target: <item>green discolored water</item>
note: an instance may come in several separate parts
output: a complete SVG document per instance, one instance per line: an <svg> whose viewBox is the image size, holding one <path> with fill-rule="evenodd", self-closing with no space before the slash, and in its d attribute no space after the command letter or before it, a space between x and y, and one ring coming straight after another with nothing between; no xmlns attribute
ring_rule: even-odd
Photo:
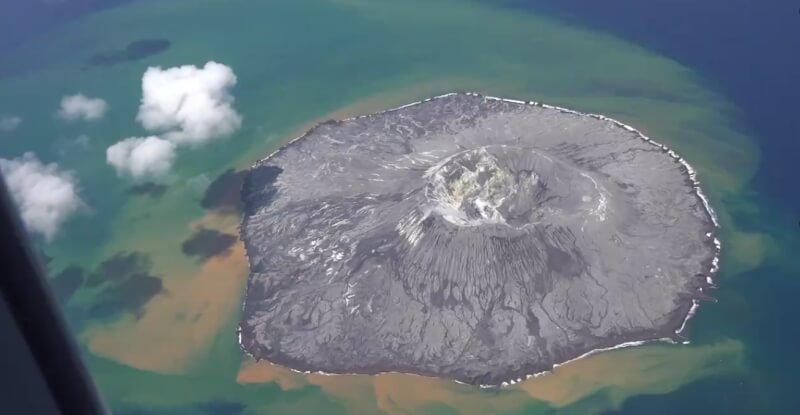
<svg viewBox="0 0 800 415"><path fill-rule="evenodd" d="M137 2L76 21L22 47L0 63L0 113L16 113L25 119L20 128L0 140L0 156L8 158L29 151L75 172L90 209L69 224L55 242L45 246L52 274L73 263L91 272L119 252L141 252L153 263L146 271L162 279L166 290L135 312L98 320L85 312L111 293L100 288L83 287L65 307L92 371L107 400L118 413L234 413L436 413L600 413L640 394L666 394L699 379L748 371L744 340L724 334L704 334L703 328L725 318L701 313L694 331L699 341L689 346L656 345L606 353L565 366L556 373L513 389L483 390L410 376L314 378L244 363L234 335L246 271L241 251L204 263L183 254L181 244L198 224L235 233L236 216L212 215L199 205L207 185L226 169L246 167L313 123L329 116L349 116L380 110L452 90L472 90L491 95L531 99L610 116L635 126L681 153L695 168L723 222L724 280L781 255L787 245L733 220L731 215L753 206L745 185L758 164L758 150L737 123L739 112L691 70L630 43L531 14L517 14L480 1L299 0L277 1L170 0ZM244 117L243 128L230 139L181 153L164 195L157 199L129 195L127 183L105 164L105 148L124 137L146 135L134 120L141 95L141 75L148 66L202 65L210 59L232 66L238 78L235 107ZM61 96L78 92L106 99L112 109L101 122L66 124L53 116ZM88 67L87 59L99 52L121 49L133 40L167 38L172 48L144 60L103 67ZM80 135L91 137L85 147L73 142Z"/></svg>

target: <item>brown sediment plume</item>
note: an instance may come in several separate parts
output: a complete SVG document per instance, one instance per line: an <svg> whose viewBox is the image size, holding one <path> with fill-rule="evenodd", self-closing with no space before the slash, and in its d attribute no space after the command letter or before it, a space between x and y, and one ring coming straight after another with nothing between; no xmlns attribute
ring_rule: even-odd
<svg viewBox="0 0 800 415"><path fill-rule="evenodd" d="M480 415L518 411L538 401L553 407L565 407L600 392L606 393L613 407L618 407L628 398L635 395L669 393L693 381L711 375L728 373L743 370L743 346L739 341L727 339L716 343L702 346L660 345L647 346L601 353L571 362L559 367L555 371L526 381L513 387L498 389L482 389L446 380L398 373L391 373L374 376L352 375L302 374L265 361L256 362L249 358L242 364L237 380L241 384L276 382L283 390L297 389L310 385L317 385L330 397L334 398L354 414L380 413L390 415L409 414L434 405L446 405L465 415Z"/></svg>
<svg viewBox="0 0 800 415"><path fill-rule="evenodd" d="M205 228L217 230L221 232L238 232L237 226L239 226L240 218L238 215L232 214L225 212L210 212L190 224L190 229L194 231Z"/></svg>
<svg viewBox="0 0 800 415"><path fill-rule="evenodd" d="M309 384L303 374L297 373L290 370L266 361L256 361L251 358L246 358L243 362L238 373L236 380L239 384L248 384L275 383L279 385L283 391L301 388Z"/></svg>
<svg viewBox="0 0 800 415"><path fill-rule="evenodd" d="M733 226L730 238L726 239L727 245L731 251L729 255L730 260L725 263L726 270L732 274L739 274L756 268L763 262L768 252L768 247L774 243L773 239L770 235L763 233L740 231Z"/></svg>
<svg viewBox="0 0 800 415"><path fill-rule="evenodd" d="M412 413L427 406L444 404L451 407L461 414L476 415L513 412L538 401L556 407L566 407L596 393L606 391L614 408L618 407L628 398L635 395L669 393L691 382L711 375L728 373L743 370L743 345L738 341L728 339L717 343L702 346L654 345L602 353L574 361L559 367L553 372L529 380L510 388L496 389L481 389L440 379L401 374L385 374L372 377L357 375L332 376L328 375L308 375L308 380L315 379L314 384L332 384L335 388L323 388L327 393L345 400L364 400L363 384L372 382L376 402L382 412L390 415Z"/></svg>
<svg viewBox="0 0 800 415"><path fill-rule="evenodd" d="M507 413L518 410L526 404L531 402L529 397L511 390L503 389L480 389L473 386L457 384L451 381L440 379L392 373L376 376L373 380L377 402L380 409L385 413L390 415L414 413L423 408L434 405L445 405L451 407L458 413L464 415L477 415Z"/></svg>
<svg viewBox="0 0 800 415"><path fill-rule="evenodd" d="M97 324L88 326L81 335L90 352L141 369L164 373L183 373L208 352L214 339L239 310L241 294L247 277L248 267L242 244L238 242L232 246L230 255L209 258L198 270L182 275L170 275L163 279L165 295L155 297L143 310L138 320L126 319L110 324ZM212 217L204 217L192 227L206 226L219 229L228 233L236 233L236 218L229 224L227 218L216 216L217 221Z"/></svg>
<svg viewBox="0 0 800 415"><path fill-rule="evenodd" d="M361 375L349 375L345 377L325 375L321 374L308 374L305 379L311 384L318 386L330 397L334 398L345 407L350 414L368 415L371 414L382 414L375 396L375 390L372 377Z"/></svg>
<svg viewBox="0 0 800 415"><path fill-rule="evenodd" d="M456 409L463 415L478 415L509 412L521 408L524 404L532 402L530 396L519 391L509 389L501 390L485 390L466 385L460 385L448 380L397 373L391 373L374 376L364 375L333 375L317 373L304 374L264 361L256 362L250 358L245 359L237 376L237 382L241 384L268 383L276 383L285 391L312 385L320 387L324 393L349 409L349 413L362 415L376 413L392 415L413 413L421 408L436 405L445 405Z"/></svg>
<svg viewBox="0 0 800 415"><path fill-rule="evenodd" d="M334 398L348 409L348 413L364 415L381 413L374 395L373 379L369 376L355 375L333 376L321 374L302 374L266 361L256 361L248 357L242 363L236 379L239 384L252 384L275 383L284 391L299 389L311 385L318 386L328 396Z"/></svg>
<svg viewBox="0 0 800 415"><path fill-rule="evenodd" d="M515 388L524 391L537 400L545 401L556 407L564 407L600 391L606 391L616 408L628 397L644 393L651 394L662 394L671 392L690 382L712 374L727 373L743 369L743 346L740 342L728 339L717 343L702 346L656 345L602 353L572 362L556 368L553 372L521 383Z"/></svg>

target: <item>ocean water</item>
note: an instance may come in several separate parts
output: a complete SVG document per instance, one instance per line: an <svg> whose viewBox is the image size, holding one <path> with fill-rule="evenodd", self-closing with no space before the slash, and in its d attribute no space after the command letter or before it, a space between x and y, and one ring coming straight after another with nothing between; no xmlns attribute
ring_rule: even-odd
<svg viewBox="0 0 800 415"><path fill-rule="evenodd" d="M691 67L745 112L740 124L757 138L764 155L755 179L757 188L798 218L800 214L800 193L786 192L783 183L792 172L793 158L800 154L800 120L791 115L796 112L799 89L796 78L800 65L800 55L797 51L800 34L800 15L797 3L790 0L774 0L763 2L743 0L694 2L690 0L657 0L645 3L633 0L614 0L600 3L582 0L563 2L540 0L501 0L499 4L524 12L546 13L561 20L619 36L665 55Z"/></svg>
<svg viewBox="0 0 800 415"><path fill-rule="evenodd" d="M98 12L61 25L0 56L0 112L20 115L24 122L13 133L0 133L0 157L15 157L28 151L73 171L80 181L83 198L91 208L70 222L52 244L39 243L51 260L49 268L54 277L70 264L106 279L123 272L145 273L160 278L164 289L152 298L136 290L119 292L84 283L63 305L95 379L116 414L273 414L412 414L795 413L797 406L792 379L800 364L792 352L800 334L793 299L799 288L797 197L778 181L796 177L797 109L788 79L796 60L782 55L797 38L776 46L777 34L793 34L784 17L768 20L770 30L751 29L746 40L703 53L700 44L721 44L741 28L731 24L700 24L712 6L680 5L683 15L661 1L653 5L677 25L634 25L654 12L619 0L601 10L580 1L553 8L552 3L455 0L297 0L293 1L143 0ZM207 186L225 170L245 168L316 122L381 110L452 90L470 90L492 95L535 100L611 116L634 126L679 152L693 165L722 222L723 260L714 302L704 303L691 325L691 345L653 345L603 353L560 367L555 373L500 390L482 390L439 380L397 374L374 377L301 375L241 357L234 333L247 271L240 245L227 255L202 261L185 255L180 246L199 226L236 234L237 216L203 209L200 203ZM181 154L162 197L131 196L129 183L115 176L104 160L106 147L124 137L145 134L135 122L142 72L149 66L200 65L211 59L227 64L237 73L236 108L244 117L243 128L229 139ZM105 98L112 109L101 122L64 124L53 116L61 96L78 92ZM171 49L143 59L106 67L87 67L89 57L147 38L168 38ZM144 258L129 269L102 272L104 263L122 253ZM75 141L81 134L90 137L85 147ZM767 55L735 54L739 49Z"/></svg>

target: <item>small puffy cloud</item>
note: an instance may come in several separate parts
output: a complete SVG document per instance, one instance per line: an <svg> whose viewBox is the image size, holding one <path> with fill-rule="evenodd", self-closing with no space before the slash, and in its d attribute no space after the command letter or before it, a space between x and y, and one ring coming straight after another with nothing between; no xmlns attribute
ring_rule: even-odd
<svg viewBox="0 0 800 415"><path fill-rule="evenodd" d="M238 80L230 67L211 61L201 68L191 65L169 68L149 67L142 77L142 98L137 119L145 129L155 132L158 136L128 138L113 145L107 149L107 162L122 176L130 177L136 181L157 180L168 174L173 164L177 149L182 146L198 147L212 140L229 136L241 127L242 118L233 107L234 99L230 91Z"/></svg>
<svg viewBox="0 0 800 415"><path fill-rule="evenodd" d="M4 131L9 132L14 130L19 127L22 122L22 118L18 116L10 115L0 115L0 131Z"/></svg>
<svg viewBox="0 0 800 415"><path fill-rule="evenodd" d="M240 128L243 119L232 107L234 100L229 90L236 84L237 79L231 68L225 65L211 61L207 63L201 68L191 65L163 69L159 67L151 67L146 70L142 80L143 95L137 119L148 130L163 133L162 137L181 145L185 144L195 146L203 145L209 141L228 136Z"/></svg>
<svg viewBox="0 0 800 415"><path fill-rule="evenodd" d="M18 207L22 219L29 231L42 235L47 241L51 241L57 234L63 223L85 206L78 194L77 181L71 173L62 170L54 163L44 164L31 153L26 153L21 157L11 160L0 158L0 167L12 197Z"/></svg>
<svg viewBox="0 0 800 415"><path fill-rule="evenodd" d="M107 163L113 167L120 176L127 176L138 182L163 178L169 173L175 158L175 145L171 142L155 136L148 137L135 137L127 138L109 147L106 153Z"/></svg>
<svg viewBox="0 0 800 415"><path fill-rule="evenodd" d="M62 98L60 107L57 114L60 118L69 121L80 120L91 121L95 121L103 118L108 108L107 102L100 98L91 98L81 94L75 94L77 95L65 96Z"/></svg>

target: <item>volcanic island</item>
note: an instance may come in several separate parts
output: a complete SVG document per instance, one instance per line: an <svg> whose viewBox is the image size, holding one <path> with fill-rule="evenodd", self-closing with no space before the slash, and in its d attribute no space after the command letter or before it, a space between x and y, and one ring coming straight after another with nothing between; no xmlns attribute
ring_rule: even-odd
<svg viewBox="0 0 800 415"><path fill-rule="evenodd" d="M562 363L597 351L660 340L685 341L683 331L718 268L717 221L702 192L691 167L675 153L629 126L605 117L537 103L487 97L472 93L454 93L374 114L320 124L255 165L248 172L243 185L244 216L240 231L251 267L239 330L240 345L247 354L302 372L365 374L398 372L446 378L473 385L498 386L516 382Z"/></svg>

